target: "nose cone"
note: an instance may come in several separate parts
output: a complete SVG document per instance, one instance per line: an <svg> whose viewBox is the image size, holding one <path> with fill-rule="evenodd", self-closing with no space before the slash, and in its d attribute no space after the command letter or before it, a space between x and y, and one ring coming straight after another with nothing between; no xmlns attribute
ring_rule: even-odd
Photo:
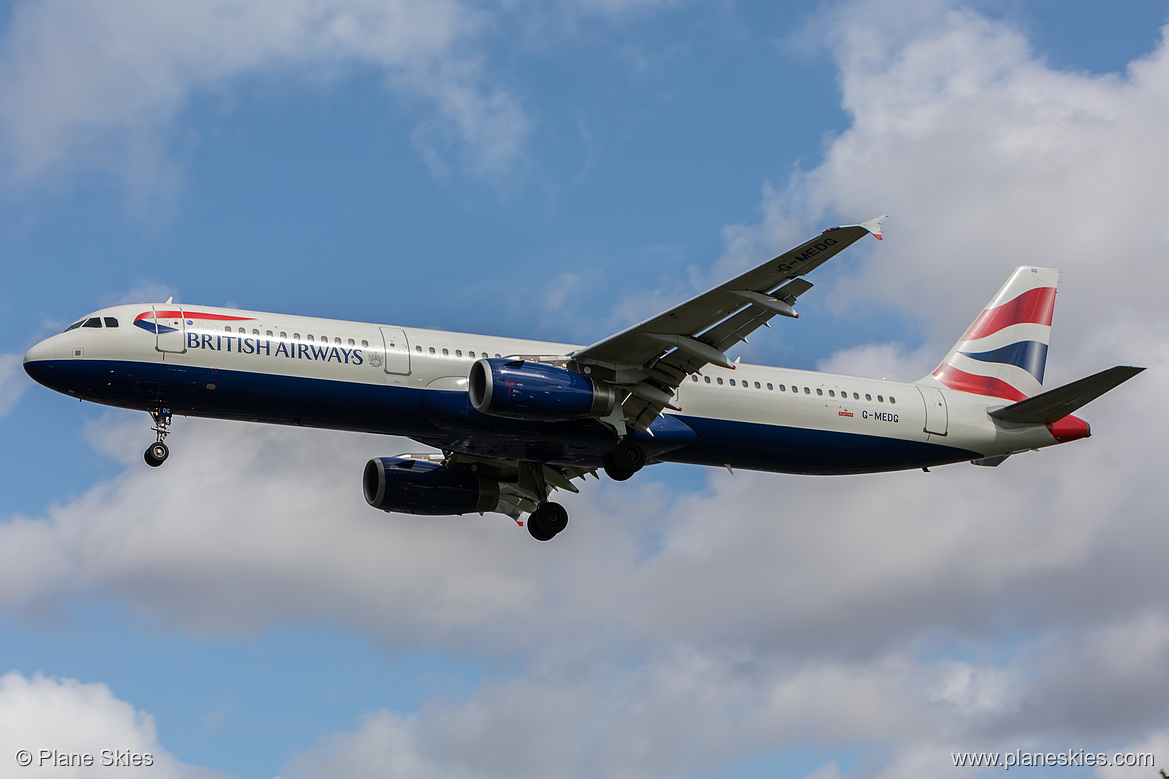
<svg viewBox="0 0 1169 779"><path fill-rule="evenodd" d="M56 358L56 350L54 339L50 338L36 344L27 351L23 361L24 369L33 380L50 387L50 376L52 372L51 364Z"/></svg>

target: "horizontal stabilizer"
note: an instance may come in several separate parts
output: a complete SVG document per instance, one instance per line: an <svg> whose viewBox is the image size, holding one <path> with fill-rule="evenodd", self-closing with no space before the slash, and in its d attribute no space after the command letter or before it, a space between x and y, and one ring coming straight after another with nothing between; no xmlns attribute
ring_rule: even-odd
<svg viewBox="0 0 1169 779"><path fill-rule="evenodd" d="M1145 367L1117 366L1058 388L1050 390L1005 407L989 412L990 416L1006 422L1029 424L1051 424L1061 419L1143 371Z"/></svg>

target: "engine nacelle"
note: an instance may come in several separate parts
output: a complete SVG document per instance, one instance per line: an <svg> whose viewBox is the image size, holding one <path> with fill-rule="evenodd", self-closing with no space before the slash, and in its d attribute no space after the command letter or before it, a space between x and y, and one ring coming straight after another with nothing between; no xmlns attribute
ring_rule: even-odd
<svg viewBox="0 0 1169 779"><path fill-rule="evenodd" d="M613 411L617 401L616 394L611 387L569 370L544 363L496 358L477 360L470 369L468 390L470 402L477 411L494 416L521 419L559 420L584 417L603 417Z"/></svg>
<svg viewBox="0 0 1169 779"><path fill-rule="evenodd" d="M496 481L479 478L468 472L449 468L437 463L398 457L373 458L366 464L363 476L363 490L366 501L373 507L386 511L423 515L448 515L495 511L499 504L500 490Z"/></svg>

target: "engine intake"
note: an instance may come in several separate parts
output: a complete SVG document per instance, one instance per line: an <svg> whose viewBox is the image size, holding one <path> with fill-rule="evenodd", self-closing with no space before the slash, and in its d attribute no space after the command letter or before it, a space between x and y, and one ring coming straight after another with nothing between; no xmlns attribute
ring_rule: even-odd
<svg viewBox="0 0 1169 779"><path fill-rule="evenodd" d="M477 477L470 473L430 462L399 457L385 457L368 460L363 475L363 493L368 504L380 510L421 515L449 515L495 511L499 504L500 493L498 482Z"/></svg>
<svg viewBox="0 0 1169 779"><path fill-rule="evenodd" d="M521 419L559 420L584 417L603 417L613 411L617 401L613 388L570 370L538 362L486 357L475 362L470 369L468 390L470 402L477 411L494 416Z"/></svg>

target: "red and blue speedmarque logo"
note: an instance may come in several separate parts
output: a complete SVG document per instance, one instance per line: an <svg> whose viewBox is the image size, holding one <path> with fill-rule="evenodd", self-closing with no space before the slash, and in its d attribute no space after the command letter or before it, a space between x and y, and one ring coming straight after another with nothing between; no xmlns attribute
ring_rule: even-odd
<svg viewBox="0 0 1169 779"><path fill-rule="evenodd" d="M177 332L179 328L173 327L163 324L161 320L178 320L185 319L188 326L193 325L195 320L206 321L253 321L252 317L246 317L176 310L145 311L134 318L133 324L138 327L156 335Z"/></svg>

